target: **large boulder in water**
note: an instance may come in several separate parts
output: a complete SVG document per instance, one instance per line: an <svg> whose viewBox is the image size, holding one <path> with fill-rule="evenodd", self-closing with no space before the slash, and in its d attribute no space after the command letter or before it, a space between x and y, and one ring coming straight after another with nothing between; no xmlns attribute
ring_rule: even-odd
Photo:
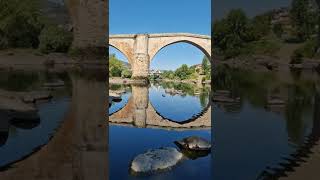
<svg viewBox="0 0 320 180"><path fill-rule="evenodd" d="M161 148L157 149L149 150L146 152L135 157L131 164L130 169L131 167L131 172L135 174L147 174L161 170L164 170L169 169L177 164L184 157L183 154L176 149L171 147L164 147L166 148Z"/></svg>
<svg viewBox="0 0 320 180"><path fill-rule="evenodd" d="M192 137L188 137L178 141L173 142L179 147L179 148L184 149L196 151L210 151L211 147L211 143L205 139L204 139L200 137L194 136L190 136Z"/></svg>

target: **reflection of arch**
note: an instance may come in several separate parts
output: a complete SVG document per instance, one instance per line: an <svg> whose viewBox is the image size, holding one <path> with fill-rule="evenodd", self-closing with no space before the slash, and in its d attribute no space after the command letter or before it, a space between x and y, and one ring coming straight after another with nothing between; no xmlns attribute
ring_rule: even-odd
<svg viewBox="0 0 320 180"><path fill-rule="evenodd" d="M200 113L193 117L181 123L168 119L164 118L155 111L149 100L147 108L145 109L146 115L146 127L157 128L182 130L186 130L191 128L194 129L200 128L201 129L207 129L211 128L211 106L209 105ZM116 112L109 115L109 123L112 123L122 125L131 125L135 126L135 120L134 116L135 112L135 105L132 97L131 97L127 104Z"/></svg>
<svg viewBox="0 0 320 180"><path fill-rule="evenodd" d="M194 115L190 118L187 119L180 122L169 118L165 117L159 113L156 109L152 104L150 100L149 102L150 106L153 108L157 115L159 115L162 119L170 121L176 123L181 124L185 124L196 121L197 119L205 114L211 106L209 102L208 105L203 109L202 110L202 111Z"/></svg>
<svg viewBox="0 0 320 180"><path fill-rule="evenodd" d="M132 109L134 105L132 99L132 97L133 99L132 94L128 99L127 103L123 106L114 112L113 113L109 113L109 116L113 116L111 115L118 113L119 111L123 111L128 112L132 110L130 109Z"/></svg>

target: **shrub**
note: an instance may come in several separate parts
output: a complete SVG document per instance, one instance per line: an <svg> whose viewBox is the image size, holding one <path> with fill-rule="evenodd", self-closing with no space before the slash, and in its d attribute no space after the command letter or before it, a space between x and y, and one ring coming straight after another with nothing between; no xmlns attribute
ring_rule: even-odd
<svg viewBox="0 0 320 180"><path fill-rule="evenodd" d="M303 61L303 56L300 50L298 48L297 51L296 49L291 57L290 65L291 64L301 64Z"/></svg>
<svg viewBox="0 0 320 180"><path fill-rule="evenodd" d="M73 38L72 33L70 32L65 31L64 29L57 26L52 25L48 25L42 30L40 35L39 38L40 42L39 49L42 53L61 52L66 53L64 52L68 52L70 46L71 46Z"/></svg>
<svg viewBox="0 0 320 180"><path fill-rule="evenodd" d="M121 77L126 78L131 78L132 74L132 72L127 69L124 69L121 73Z"/></svg>
<svg viewBox="0 0 320 180"><path fill-rule="evenodd" d="M316 39L309 39L301 48L300 50L303 56L309 58L315 57L313 56L316 54L317 48L317 43Z"/></svg>
<svg viewBox="0 0 320 180"><path fill-rule="evenodd" d="M13 0L9 1L0 1L0 48L17 47L35 48L39 45L38 37L43 26L41 19L41 14L39 8L39 0Z"/></svg>

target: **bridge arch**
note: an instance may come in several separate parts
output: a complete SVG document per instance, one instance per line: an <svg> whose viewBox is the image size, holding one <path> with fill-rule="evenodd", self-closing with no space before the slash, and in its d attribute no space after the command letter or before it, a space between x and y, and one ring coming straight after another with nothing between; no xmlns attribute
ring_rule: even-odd
<svg viewBox="0 0 320 180"><path fill-rule="evenodd" d="M197 35L187 34L175 35L173 34L166 37L157 38L156 35L153 39L152 35L149 39L149 48L148 52L150 60L151 61L154 59L155 55L159 53L164 48L174 44L181 43L186 43L191 45L197 48L203 52L208 58L209 59L211 59L211 38L203 35Z"/></svg>
<svg viewBox="0 0 320 180"><path fill-rule="evenodd" d="M191 45L199 49L207 56L209 60L211 59L211 55L210 54L206 49L199 45L193 42L185 40L179 40L181 41L169 42L164 45L161 45L161 47L154 50L152 51L154 52L150 53L150 61L152 61L157 54L163 49L171 45L177 44L180 43L186 43Z"/></svg>
<svg viewBox="0 0 320 180"><path fill-rule="evenodd" d="M133 53L132 53L133 51L131 47L127 44L123 43L125 44L122 43L120 44L116 42L111 41L110 40L108 45L116 49L120 52L125 56L129 63L130 64L132 65L133 59Z"/></svg>

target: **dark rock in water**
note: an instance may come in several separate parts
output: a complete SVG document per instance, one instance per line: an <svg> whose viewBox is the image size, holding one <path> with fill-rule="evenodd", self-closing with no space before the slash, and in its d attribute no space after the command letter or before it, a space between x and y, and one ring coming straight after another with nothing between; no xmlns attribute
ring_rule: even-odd
<svg viewBox="0 0 320 180"><path fill-rule="evenodd" d="M27 127L32 127L35 126L30 124L38 124L39 124L40 120L40 118L37 111L26 111L22 112L16 111L11 111L10 114L10 123L14 124L12 125L19 124L29 124ZM26 128L28 129L30 128Z"/></svg>
<svg viewBox="0 0 320 180"><path fill-rule="evenodd" d="M9 122L9 115L7 111L0 110L0 147L4 145L6 142L8 138L9 130L10 123Z"/></svg>
<svg viewBox="0 0 320 180"><path fill-rule="evenodd" d="M44 92L30 92L25 94L22 99L25 103L35 103L36 101L43 100L50 100L53 96L49 93L51 92L42 91Z"/></svg>
<svg viewBox="0 0 320 180"><path fill-rule="evenodd" d="M12 125L18 128L23 129L32 129L36 127L40 124L40 119L33 119L32 121L28 121L20 119L11 119L10 122Z"/></svg>
<svg viewBox="0 0 320 180"><path fill-rule="evenodd" d="M194 160L198 158L208 156L206 155L210 154L210 150L193 150L185 149L178 145L178 147L180 147L181 152L188 158Z"/></svg>
<svg viewBox="0 0 320 180"><path fill-rule="evenodd" d="M146 152L135 157L131 163L130 168L132 173L136 175L145 174L147 174L163 170L169 169L174 166L181 160L184 158L183 154L176 149L171 147L164 147L166 148L161 148L157 149L149 150Z"/></svg>
<svg viewBox="0 0 320 180"><path fill-rule="evenodd" d="M8 132L4 132L0 131L0 147L6 144L6 142L8 138L9 132L7 131Z"/></svg>
<svg viewBox="0 0 320 180"><path fill-rule="evenodd" d="M211 147L211 144L207 140L200 137L194 136L190 136L192 137L185 138L181 140L173 142L179 147L179 148L188 150L197 151L210 151Z"/></svg>

